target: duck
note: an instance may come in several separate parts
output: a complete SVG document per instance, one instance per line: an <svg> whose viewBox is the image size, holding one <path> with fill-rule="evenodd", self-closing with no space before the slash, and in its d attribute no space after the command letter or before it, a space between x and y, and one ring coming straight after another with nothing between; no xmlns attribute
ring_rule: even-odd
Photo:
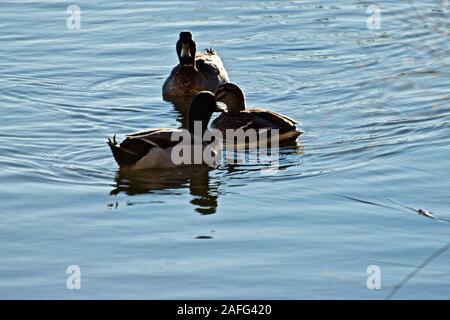
<svg viewBox="0 0 450 320"><path fill-rule="evenodd" d="M176 44L176 52L180 63L174 67L169 76L165 81L162 88L163 100L170 101L176 100L181 97L188 97L192 98L197 92L204 91L209 91L213 92L217 86L223 83L229 82L228 74L223 64L221 59L215 50L211 48L202 53L196 52L196 44L190 31L184 31L179 34L179 39Z"/></svg>
<svg viewBox="0 0 450 320"><path fill-rule="evenodd" d="M174 149L179 143L178 150L183 146L189 148L188 152L199 150L202 152L201 163L196 162L193 164L201 164L214 165L213 161L205 161L204 156L206 148L211 152L211 159L215 159L221 154L221 146L218 142L209 144L202 139L203 136L208 129L208 124L214 112L223 112L217 105L214 94L210 92L202 91L195 95L191 103L189 110L189 120L187 130L183 129L167 128L154 128L130 134L119 144L116 140L115 135L106 141L110 148L114 158L121 169L142 169L171 168L191 164L195 162L190 159L184 162L176 161L173 156ZM202 136L198 137L198 131ZM188 139L184 140L187 134Z"/></svg>
<svg viewBox="0 0 450 320"><path fill-rule="evenodd" d="M225 133L227 129L243 129L245 131L249 129L254 129L258 132L274 129L279 129L279 142L293 142L304 132L296 127L298 122L291 118L280 113L265 109L260 108L250 109L246 109L246 101L244 93L238 85L234 83L226 83L218 86L215 91L216 101L225 104L227 112L223 112L212 122L211 127Z"/></svg>

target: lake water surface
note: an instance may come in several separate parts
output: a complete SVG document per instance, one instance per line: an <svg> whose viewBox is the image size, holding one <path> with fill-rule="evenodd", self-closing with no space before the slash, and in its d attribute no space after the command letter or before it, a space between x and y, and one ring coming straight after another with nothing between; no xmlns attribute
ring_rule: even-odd
<svg viewBox="0 0 450 320"><path fill-rule="evenodd" d="M450 298L450 251L440 250L450 242L450 127L450 8L447 1L194 1L5 1L0 6L0 298L112 298L191 299L242 298L383 299L394 293L393 298ZM244 89L249 107L262 106L298 119L304 132L295 146L280 148L280 170L274 175L262 175L263 166L222 164L216 169L194 168L145 172L122 176L104 140L115 133L121 140L127 133L151 127L179 127L179 112L161 98L161 85L177 61L175 46L180 30L191 29L200 49L213 46L221 56L231 79ZM72 264L81 268L81 290L66 289L66 268ZM81 10L81 30L69 30L66 24L68 5L77 5ZM381 270L381 290L367 289L367 268L373 264ZM372 11L367 8L376 4L381 10L380 29L373 29ZM437 251L437 255L402 286L402 281ZM420 209L432 211L441 220L431 219L414 211Z"/></svg>

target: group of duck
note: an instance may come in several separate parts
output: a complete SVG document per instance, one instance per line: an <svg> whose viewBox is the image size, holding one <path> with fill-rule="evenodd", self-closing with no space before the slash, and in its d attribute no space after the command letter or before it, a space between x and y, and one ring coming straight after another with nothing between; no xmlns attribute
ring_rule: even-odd
<svg viewBox="0 0 450 320"><path fill-rule="evenodd" d="M182 31L176 44L176 48L179 64L175 66L163 85L162 92L164 100L173 102L181 98L191 100L188 112L188 118L187 129L192 136L194 132L194 125L196 121L201 124L201 129L204 134L214 112L221 112L219 116L212 121L211 128L224 132L228 129L240 129L244 130L253 129L257 132L278 129L280 140L295 141L302 131L297 129L295 120L276 112L264 109L246 109L245 96L239 86L230 82L227 72L217 52L213 49L208 49L201 53L197 52L196 44L190 31ZM142 169L151 168L164 168L176 166L171 158L171 151L179 142L172 139L173 134L181 131L181 129L169 128L156 128L130 134L119 144L115 137L109 138L107 142L118 165L122 168Z"/></svg>

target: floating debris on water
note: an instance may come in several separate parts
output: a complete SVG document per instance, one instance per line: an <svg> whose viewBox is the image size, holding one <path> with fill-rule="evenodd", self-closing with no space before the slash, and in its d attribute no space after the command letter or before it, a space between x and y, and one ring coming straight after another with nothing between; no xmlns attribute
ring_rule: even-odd
<svg viewBox="0 0 450 320"><path fill-rule="evenodd" d="M442 222L450 222L448 219L443 218L439 218L432 213L431 211L423 209L417 209L407 205L391 199L387 199L390 201L398 205L417 213L428 218L436 220Z"/></svg>
<svg viewBox="0 0 450 320"><path fill-rule="evenodd" d="M427 217L432 219L436 219L436 218L430 211L421 209L419 209L417 210L418 214L423 215Z"/></svg>

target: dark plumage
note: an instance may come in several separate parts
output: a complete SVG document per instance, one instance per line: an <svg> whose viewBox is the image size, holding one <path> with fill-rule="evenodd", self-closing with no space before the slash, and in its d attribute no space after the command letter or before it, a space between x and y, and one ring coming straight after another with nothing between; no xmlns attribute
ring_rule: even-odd
<svg viewBox="0 0 450 320"><path fill-rule="evenodd" d="M162 128L151 129L127 135L126 139L122 143L118 144L114 136L112 139L108 138L107 144L108 144L116 161L120 167L132 167L137 169L154 168L165 168L177 166L173 162L171 156L171 151L173 147L180 143L180 140L172 141L172 135L175 133L180 133L182 129ZM199 92L192 101L189 111L189 124L188 129L191 135L194 133L194 121L200 121L202 131L207 130L208 123L213 113L220 110L218 109L214 95L210 92ZM203 143L204 148L208 143ZM195 139L191 139L192 144Z"/></svg>
<svg viewBox="0 0 450 320"><path fill-rule="evenodd" d="M237 129L242 128L244 131L251 128L258 131L262 129L279 129L280 141L289 141L294 140L303 132L296 128L296 121L286 116L276 112L259 108L246 110L244 92L235 84L231 83L227 83L218 86L215 92L217 101L225 103L227 107L227 112L223 113L213 121L211 127L224 132L228 129Z"/></svg>
<svg viewBox="0 0 450 320"><path fill-rule="evenodd" d="M164 83L162 88L162 92L164 100L171 101L179 97L192 97L197 93L201 91L214 91L217 86L223 83L229 82L228 74L224 67L222 62L215 50L209 49L202 53L196 53L196 44L192 37L191 32L185 31L180 33L180 37L176 44L176 49L179 60L179 64L173 68L171 73Z"/></svg>

